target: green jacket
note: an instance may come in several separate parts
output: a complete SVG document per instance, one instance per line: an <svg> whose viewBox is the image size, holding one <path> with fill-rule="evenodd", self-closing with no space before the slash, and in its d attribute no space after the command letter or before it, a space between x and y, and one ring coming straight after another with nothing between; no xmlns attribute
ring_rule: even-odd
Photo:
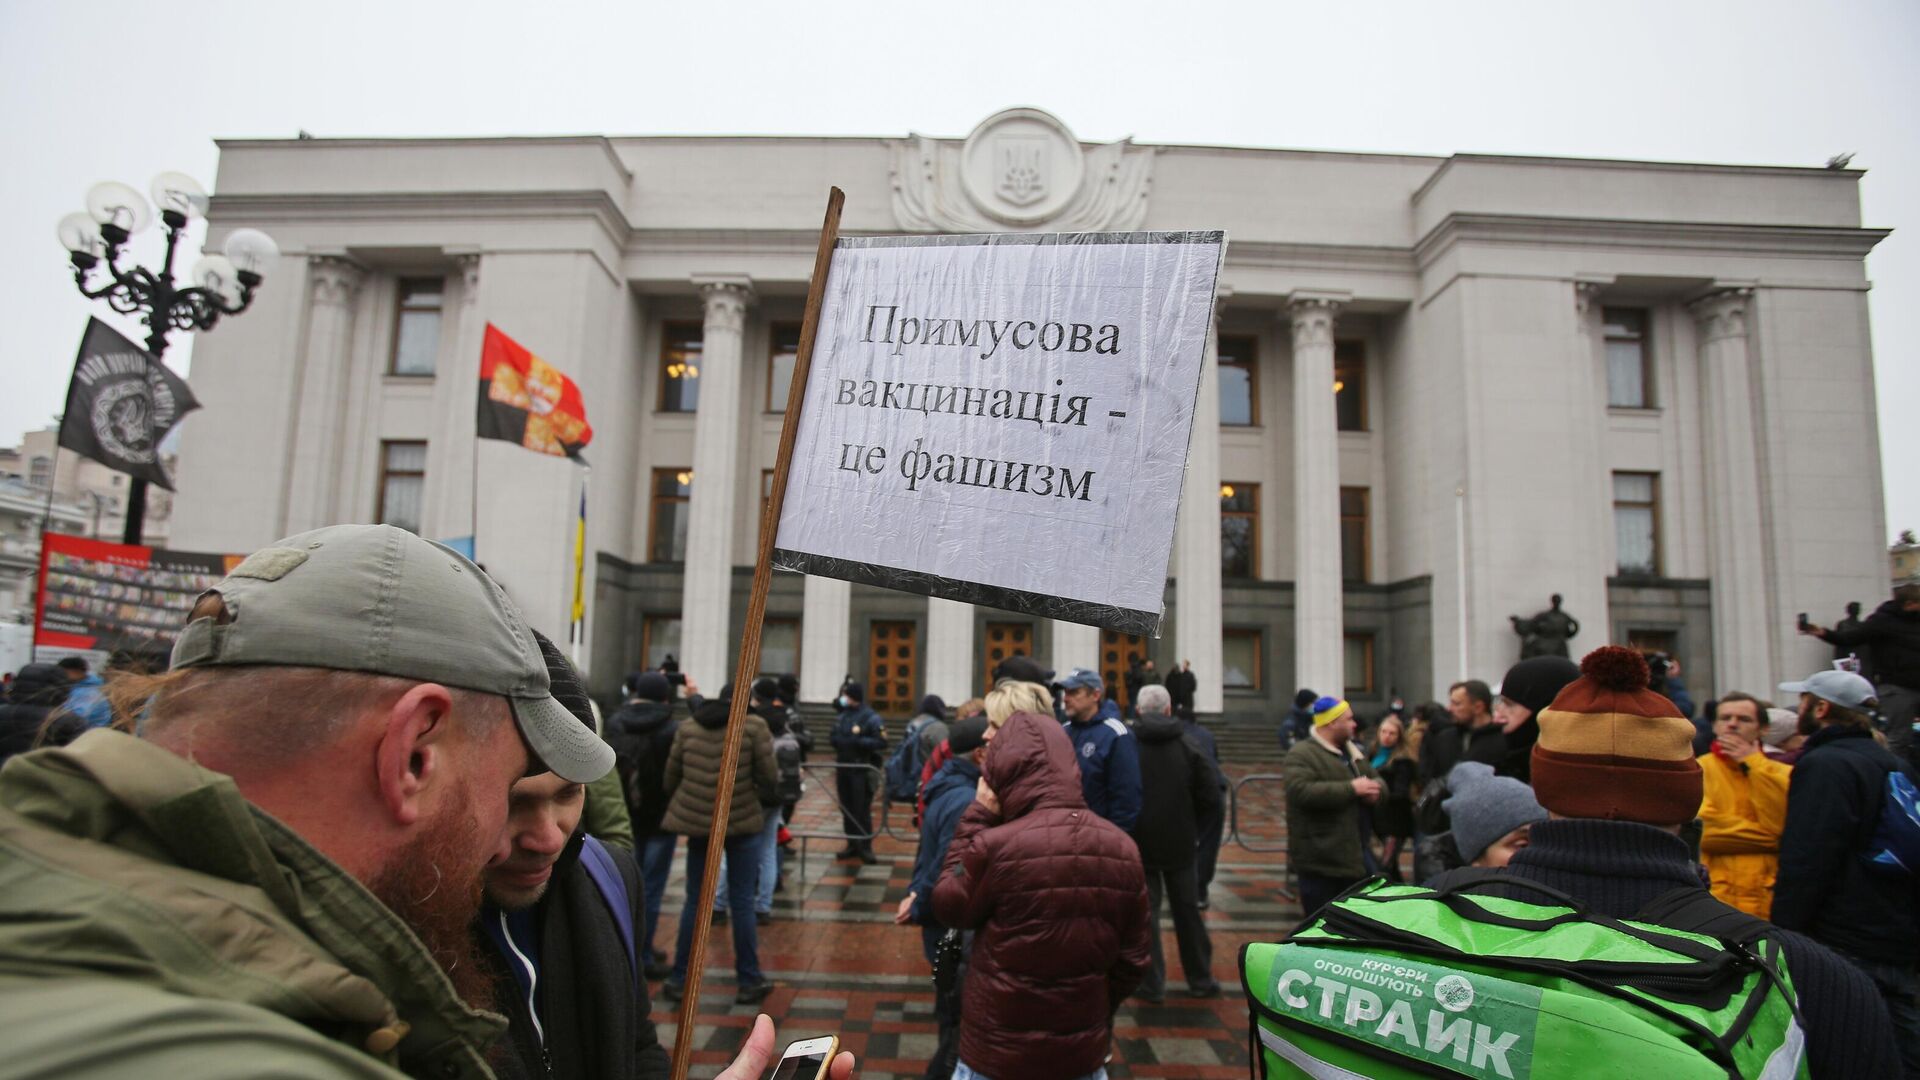
<svg viewBox="0 0 1920 1080"><path fill-rule="evenodd" d="M502 1018L465 1007L433 958L404 924L351 877L271 816L244 801L231 780L127 734L97 729L66 748L17 756L0 773L0 1048L0 1077L124 1078L395 1077L397 1072L440 1080L490 1077L482 1052L506 1027Z"/></svg>
<svg viewBox="0 0 1920 1080"><path fill-rule="evenodd" d="M1377 773L1351 742L1346 750L1353 762L1353 770L1317 739L1310 736L1295 743L1284 760L1289 863L1297 873L1329 878L1358 879L1365 876L1359 825L1360 802L1350 784L1357 775L1377 779Z"/></svg>
<svg viewBox="0 0 1920 1080"><path fill-rule="evenodd" d="M584 815L583 826L586 832L605 843L621 846L629 852L637 851L630 814L626 802L619 769L608 770L601 779L586 785L584 795Z"/></svg>

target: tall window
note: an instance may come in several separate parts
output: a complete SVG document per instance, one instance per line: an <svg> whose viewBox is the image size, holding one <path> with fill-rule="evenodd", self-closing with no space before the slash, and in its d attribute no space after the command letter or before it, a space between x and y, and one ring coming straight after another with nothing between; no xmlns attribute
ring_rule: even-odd
<svg viewBox="0 0 1920 1080"><path fill-rule="evenodd" d="M688 520L688 505L693 477L691 470L684 468L654 469L649 544L650 562L681 562L685 561Z"/></svg>
<svg viewBox="0 0 1920 1080"><path fill-rule="evenodd" d="M644 619L642 629L642 650L645 669L658 669L668 655L680 659L681 618L677 615L667 616L649 616Z"/></svg>
<svg viewBox="0 0 1920 1080"><path fill-rule="evenodd" d="M1259 690L1262 686L1262 632L1256 629L1227 628L1223 632L1223 687L1230 690Z"/></svg>
<svg viewBox="0 0 1920 1080"><path fill-rule="evenodd" d="M29 470L29 485L35 489L45 489L51 487L53 476L53 463L51 458L44 456L36 456L31 459Z"/></svg>
<svg viewBox="0 0 1920 1080"><path fill-rule="evenodd" d="M767 618L763 624L761 654L759 668L762 673L783 674L796 674L799 670L800 644L800 620L788 618Z"/></svg>
<svg viewBox="0 0 1920 1080"><path fill-rule="evenodd" d="M1375 692L1374 669L1374 635L1370 633L1351 633L1344 636L1345 661L1345 691L1349 694L1371 694Z"/></svg>
<svg viewBox="0 0 1920 1080"><path fill-rule="evenodd" d="M1259 577L1259 485L1239 482L1222 483L1220 490L1221 524L1221 575L1228 579L1247 579Z"/></svg>
<svg viewBox="0 0 1920 1080"><path fill-rule="evenodd" d="M1648 318L1645 309L1605 308L1603 314L1609 400L1611 407L1653 408L1651 366L1647 340Z"/></svg>
<svg viewBox="0 0 1920 1080"><path fill-rule="evenodd" d="M427 443L423 441L383 441L381 445L381 473L376 518L379 523L388 524L417 533L420 529L422 501L426 463Z"/></svg>
<svg viewBox="0 0 1920 1080"><path fill-rule="evenodd" d="M1659 550L1658 473L1614 472L1613 477L1614 509L1618 573L1623 576L1656 576L1660 573Z"/></svg>
<svg viewBox="0 0 1920 1080"><path fill-rule="evenodd" d="M1369 580L1370 551L1370 489L1363 487L1341 487L1340 492L1340 530L1343 580L1363 582Z"/></svg>
<svg viewBox="0 0 1920 1080"><path fill-rule="evenodd" d="M793 373L799 350L801 326L796 323L774 323L770 332L770 360L768 369L767 412L781 413L786 410Z"/></svg>
<svg viewBox="0 0 1920 1080"><path fill-rule="evenodd" d="M699 368L703 346L703 327L701 323L664 323L661 366L660 411L694 413L697 409Z"/></svg>
<svg viewBox="0 0 1920 1080"><path fill-rule="evenodd" d="M1356 341L1338 341L1335 347L1335 367L1333 388L1336 401L1337 427L1339 431L1364 431L1368 429L1366 401L1366 356L1364 343Z"/></svg>
<svg viewBox="0 0 1920 1080"><path fill-rule="evenodd" d="M401 279L398 288L398 308L389 371L393 376L433 376L442 323L444 282L437 278Z"/></svg>
<svg viewBox="0 0 1920 1080"><path fill-rule="evenodd" d="M1225 426L1249 426L1259 424L1258 406L1257 345L1253 337L1220 337L1218 344L1218 371L1220 395L1220 425Z"/></svg>

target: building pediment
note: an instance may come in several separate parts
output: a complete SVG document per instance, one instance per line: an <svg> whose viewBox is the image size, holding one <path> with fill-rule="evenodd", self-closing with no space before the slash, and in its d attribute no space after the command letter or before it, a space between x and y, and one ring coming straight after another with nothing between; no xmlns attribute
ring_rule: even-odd
<svg viewBox="0 0 1920 1080"><path fill-rule="evenodd" d="M915 135L890 142L893 214L900 229L907 232L1112 231L1138 229L1144 220L1151 188L1155 149L1133 145L1130 140L1090 145L1081 143L1059 119L1039 109L1013 108L986 118L962 141Z"/></svg>

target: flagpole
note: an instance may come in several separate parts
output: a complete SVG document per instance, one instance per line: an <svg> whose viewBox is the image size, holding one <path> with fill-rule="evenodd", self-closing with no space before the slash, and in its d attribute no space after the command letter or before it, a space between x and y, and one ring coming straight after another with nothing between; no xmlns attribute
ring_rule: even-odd
<svg viewBox="0 0 1920 1080"><path fill-rule="evenodd" d="M584 573L587 504L591 467L580 463L580 494L578 514L575 526L573 592L569 629L572 662L577 671L581 666L581 649L583 644L585 616Z"/></svg>
<svg viewBox="0 0 1920 1080"><path fill-rule="evenodd" d="M679 1025L673 1051L671 1075L677 1080L687 1078L694 1041L693 1035L721 856L724 850L737 765L751 684L759 664L775 534L787 483L831 259L838 236L844 193L837 187L831 187L804 312L798 352L794 366L770 494L762 510L757 559L737 665L714 801L715 808L707 839L705 865L695 918ZM736 917L753 917L743 909Z"/></svg>

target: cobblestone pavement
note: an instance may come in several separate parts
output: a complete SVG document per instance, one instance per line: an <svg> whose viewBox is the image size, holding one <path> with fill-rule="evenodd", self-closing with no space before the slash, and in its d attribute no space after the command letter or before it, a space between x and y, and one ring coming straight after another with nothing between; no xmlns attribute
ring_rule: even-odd
<svg viewBox="0 0 1920 1080"><path fill-rule="evenodd" d="M936 1044L931 982L917 927L894 926L891 915L908 890L916 842L882 835L875 846L881 863L836 862L832 856L842 845L838 816L821 783L810 783L795 826L807 846L804 877L800 874L802 838L793 840L785 890L775 894L773 923L759 928L760 963L778 988L761 1006L734 1006L731 939L724 925L715 925L695 1029L695 1077L711 1077L726 1063L759 1010L778 1021L782 1041L834 1034L859 1058L859 1076L868 1080L919 1077ZM1256 780L1239 787L1241 842L1227 841L1211 892L1207 918L1214 945L1214 975L1227 991L1220 1000L1187 1000L1170 920L1163 911L1163 945L1170 964L1167 999L1160 1006L1130 999L1116 1015L1113 1078L1219 1078L1247 1076L1248 1013L1238 988L1237 957L1244 942L1278 939L1300 918L1284 886L1283 829L1277 782ZM683 867L677 865L664 901L657 941L671 946L685 891ZM654 984L654 1015L662 1041L670 1044L676 1033L679 1009L659 997ZM1249 771L1228 767L1236 782ZM908 831L903 820L893 828L904 838Z"/></svg>

